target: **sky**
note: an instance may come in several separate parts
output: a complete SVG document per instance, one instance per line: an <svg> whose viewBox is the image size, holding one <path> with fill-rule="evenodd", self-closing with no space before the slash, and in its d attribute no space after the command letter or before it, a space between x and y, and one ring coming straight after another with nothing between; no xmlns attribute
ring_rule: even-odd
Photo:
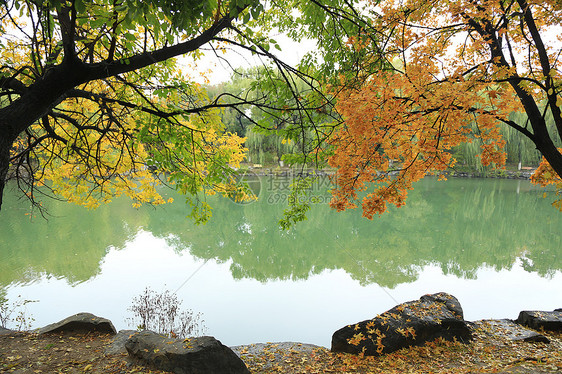
<svg viewBox="0 0 562 374"><path fill-rule="evenodd" d="M189 57L182 57L178 60L183 70L199 83L204 83L217 84L223 82L229 81L232 74L232 68L245 68L264 64L256 56L252 56L249 52L231 48L224 53L220 52L222 59L219 59L207 44L203 49L205 53L204 57L196 61ZM315 49L315 41L311 40L306 40L298 43L283 35L279 34L272 37L280 44L281 52L275 49L270 52L283 61L293 66L297 64L305 54ZM208 83L205 79L201 74L204 74L208 81Z"/></svg>

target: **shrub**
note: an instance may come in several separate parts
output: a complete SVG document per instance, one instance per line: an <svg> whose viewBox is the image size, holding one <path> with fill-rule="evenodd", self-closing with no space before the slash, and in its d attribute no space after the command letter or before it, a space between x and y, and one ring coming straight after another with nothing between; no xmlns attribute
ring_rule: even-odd
<svg viewBox="0 0 562 374"><path fill-rule="evenodd" d="M34 318L28 314L26 307L27 303L36 302L35 300L23 300L19 295L17 300L10 304L4 293L0 295L0 326L4 328L10 328L19 331L28 330L31 328Z"/></svg>
<svg viewBox="0 0 562 374"><path fill-rule="evenodd" d="M181 302L175 293L170 293L168 290L158 293L147 287L141 295L133 298L132 304L128 309L135 317L127 319L140 330L149 330L172 337L184 338L192 336L200 336L204 334L206 330L201 313L195 313L191 310L180 310Z"/></svg>

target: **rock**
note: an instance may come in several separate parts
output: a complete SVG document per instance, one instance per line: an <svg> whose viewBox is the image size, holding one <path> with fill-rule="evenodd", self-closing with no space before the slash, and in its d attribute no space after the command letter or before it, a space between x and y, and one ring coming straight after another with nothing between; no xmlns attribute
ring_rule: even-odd
<svg viewBox="0 0 562 374"><path fill-rule="evenodd" d="M177 374L225 374L250 373L243 361L229 348L223 345L213 337L202 337L186 339L171 339L150 331L143 331L135 334L126 342L125 346L131 358L144 365L160 370L170 371Z"/></svg>
<svg viewBox="0 0 562 374"><path fill-rule="evenodd" d="M258 367L264 372L275 372L277 367L286 367L291 364L291 361L305 359L313 362L315 352L326 349L317 345L294 342L277 342L275 343L259 343L244 345L230 347L236 354L252 367Z"/></svg>
<svg viewBox="0 0 562 374"><path fill-rule="evenodd" d="M295 342L279 342L275 343L257 343L245 345L234 346L230 347L238 356L244 355L259 356L266 352L282 353L287 351L294 352L312 353L318 349L323 349L323 347L317 345Z"/></svg>
<svg viewBox="0 0 562 374"><path fill-rule="evenodd" d="M1 325L0 328L0 335L8 335L14 333L14 331L3 327Z"/></svg>
<svg viewBox="0 0 562 374"><path fill-rule="evenodd" d="M552 312L542 311L521 311L516 321L518 323L529 327L536 330L540 330L541 329L549 331L562 331L562 309L556 309Z"/></svg>
<svg viewBox="0 0 562 374"><path fill-rule="evenodd" d="M451 341L456 340L464 342L471 340L471 332L463 317L463 312L459 302L454 296L442 292L435 294L422 296L419 300L403 303L379 315L375 318L344 327L333 333L331 351L358 354L362 352L366 355L376 356L392 352L408 346L417 345L440 338Z"/></svg>
<svg viewBox="0 0 562 374"><path fill-rule="evenodd" d="M125 344L130 337L138 331L135 330L120 330L112 339L110 343L104 352L107 355L115 355L128 353L125 347Z"/></svg>
<svg viewBox="0 0 562 374"><path fill-rule="evenodd" d="M480 331L491 337L496 338L499 340L506 339L512 341L541 342L546 343L550 343L550 340L546 337L533 330L528 329L508 319L503 319L499 320L482 320L474 323L475 327Z"/></svg>
<svg viewBox="0 0 562 374"><path fill-rule="evenodd" d="M77 332L81 333L96 332L116 334L116 330L111 321L107 319L98 317L90 313L79 313L66 318L56 323L51 324L37 330L37 333L41 334L65 332Z"/></svg>

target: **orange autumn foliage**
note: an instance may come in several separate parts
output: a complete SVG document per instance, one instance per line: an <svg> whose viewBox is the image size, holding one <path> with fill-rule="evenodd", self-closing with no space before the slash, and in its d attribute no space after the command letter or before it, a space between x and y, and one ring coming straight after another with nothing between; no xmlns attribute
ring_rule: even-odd
<svg viewBox="0 0 562 374"><path fill-rule="evenodd" d="M557 199L551 204L556 208L562 212L562 179L547 161L543 156L542 161L531 178L531 182L540 186L545 187L553 184L556 188L556 193ZM558 149L562 154L562 147ZM547 196L545 192L545 197Z"/></svg>
<svg viewBox="0 0 562 374"><path fill-rule="evenodd" d="M562 5L554 3L539 7L534 2L514 1L457 1L383 1L374 11L380 11L372 20L372 27L381 34L381 69L371 72L359 69L361 76L341 78L341 85L331 87L337 99L336 108L343 118L345 124L329 139L333 150L328 163L337 169L336 182L331 206L339 211L362 205L363 215L369 219L386 211L388 204L402 206L413 183L430 174L437 174L456 165L451 149L464 142L478 141L481 145L481 160L483 165L503 166L505 162L504 142L499 131L502 123L515 128L534 141L540 136L539 126L532 122L534 133L523 123L514 123L509 116L512 112L526 112L531 117L528 103L537 104L559 94L551 88L562 76L555 63L557 50L547 48L552 66L545 75L546 63L535 54L521 55L526 50L534 46L528 31L514 24L520 18L509 13L520 11L522 4L531 8L541 32L559 24ZM358 38L350 38L348 47L359 51L365 47ZM364 66L373 66L372 61L364 61ZM559 108L555 104L550 110L554 113Z"/></svg>

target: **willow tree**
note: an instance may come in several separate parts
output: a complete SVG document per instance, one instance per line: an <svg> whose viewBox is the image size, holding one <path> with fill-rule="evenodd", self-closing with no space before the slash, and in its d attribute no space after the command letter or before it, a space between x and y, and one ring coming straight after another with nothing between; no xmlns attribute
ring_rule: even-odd
<svg viewBox="0 0 562 374"><path fill-rule="evenodd" d="M413 182L429 174L454 166L455 160L450 149L459 144L477 139L481 144L481 160L483 164L503 165L505 161L504 143L499 130L500 125L507 125L532 141L545 160L532 178L539 184L558 183L560 192L562 171L562 154L556 145L562 140L562 76L559 32L562 13L562 3L558 1L508 0L473 0L417 1L370 1L362 16L369 26L350 35L344 48L364 56L354 76L345 75L331 88L338 101L337 108L346 122L331 139L330 163L338 169L337 187L334 191L333 207L341 210L362 204L363 215L370 218L385 211L388 203L401 207ZM369 54L373 33L378 34L377 55ZM554 131L548 132L548 117L554 121ZM365 198L359 198L358 191L370 189ZM380 61L375 70L371 68L374 61ZM392 176L388 172L391 168L398 173ZM520 116L509 115L518 112L526 113ZM562 207L560 200L556 204Z"/></svg>

